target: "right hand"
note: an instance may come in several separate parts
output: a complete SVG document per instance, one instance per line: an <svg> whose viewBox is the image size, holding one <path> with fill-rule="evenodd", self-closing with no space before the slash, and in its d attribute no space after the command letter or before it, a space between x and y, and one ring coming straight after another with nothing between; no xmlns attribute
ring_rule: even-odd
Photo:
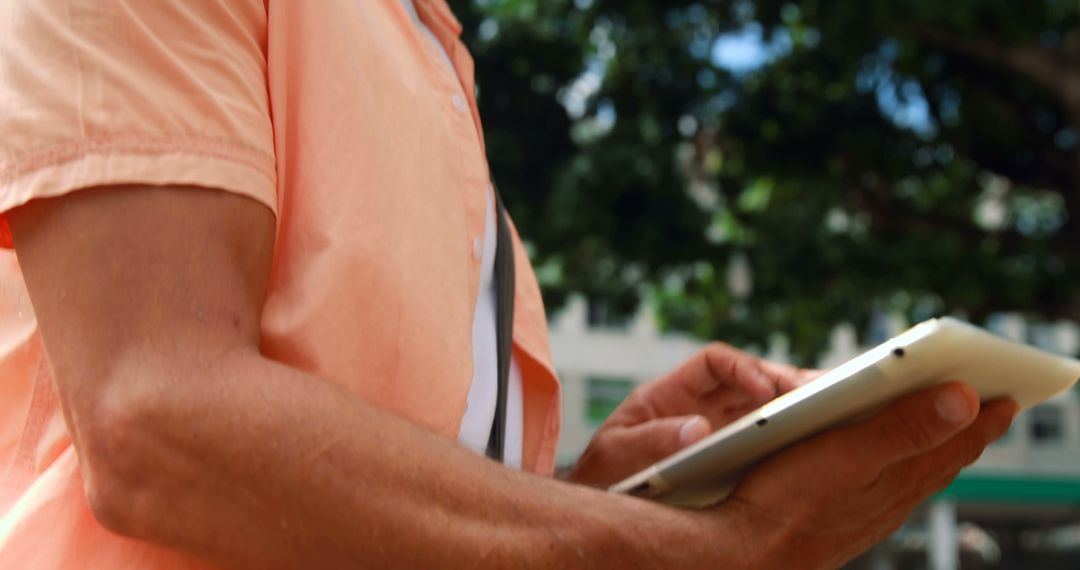
<svg viewBox="0 0 1080 570"><path fill-rule="evenodd" d="M980 408L979 397L968 385L953 383L929 389L907 397L862 423L832 430L786 450L752 471L720 506L699 514L724 523L724 529L737 535L734 542L746 549L737 556L750 568L830 569L839 567L890 535L904 522L915 507L950 484L962 468L976 461L986 446L1006 433L1019 408L1013 400L997 400Z"/></svg>

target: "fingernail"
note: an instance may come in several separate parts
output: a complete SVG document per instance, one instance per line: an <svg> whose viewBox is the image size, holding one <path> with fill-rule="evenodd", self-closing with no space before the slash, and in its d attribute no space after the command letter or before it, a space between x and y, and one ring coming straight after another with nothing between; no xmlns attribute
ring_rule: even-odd
<svg viewBox="0 0 1080 570"><path fill-rule="evenodd" d="M695 443L708 435L708 425L706 420L699 416L686 421L680 428L679 437L679 444L684 447Z"/></svg>
<svg viewBox="0 0 1080 570"><path fill-rule="evenodd" d="M969 401L959 389L955 388L949 388L938 394L935 399L935 408L941 418L950 423L959 424L967 422L975 415L975 410Z"/></svg>

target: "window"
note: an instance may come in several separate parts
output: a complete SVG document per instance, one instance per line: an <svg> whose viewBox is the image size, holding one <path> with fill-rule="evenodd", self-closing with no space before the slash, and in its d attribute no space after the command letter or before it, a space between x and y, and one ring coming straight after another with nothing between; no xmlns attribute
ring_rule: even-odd
<svg viewBox="0 0 1080 570"><path fill-rule="evenodd" d="M1055 330L1052 326L1045 324L1029 324L1026 328L1025 341L1043 350L1054 351L1058 349L1058 343L1055 337Z"/></svg>
<svg viewBox="0 0 1080 570"><path fill-rule="evenodd" d="M624 307L620 307L612 298L608 297L595 296L588 299L587 312L587 321L590 328L620 330L628 328L633 313Z"/></svg>
<svg viewBox="0 0 1080 570"><path fill-rule="evenodd" d="M594 426L601 424L630 393L636 385L631 379L602 377L592 377L586 379L586 399L585 414L587 423Z"/></svg>
<svg viewBox="0 0 1080 570"><path fill-rule="evenodd" d="M1049 405L1043 405L1032 408L1028 425L1030 438L1035 446L1058 445L1064 440L1064 415L1060 407Z"/></svg>

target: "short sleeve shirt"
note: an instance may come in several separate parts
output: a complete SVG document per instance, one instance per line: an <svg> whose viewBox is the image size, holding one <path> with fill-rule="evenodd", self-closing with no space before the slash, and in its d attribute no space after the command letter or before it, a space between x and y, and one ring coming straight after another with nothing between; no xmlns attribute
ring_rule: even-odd
<svg viewBox="0 0 1080 570"><path fill-rule="evenodd" d="M341 385L378 406L448 439L457 438L472 378L471 330L482 265L473 244L483 237L489 183L470 56L458 37L462 29L443 0L416 0L416 9L454 64L450 70L397 0L97 0L0 2L0 214L30 201L110 184L195 185L243 195L271 209L278 218L274 264L261 326L263 352L269 357ZM110 534L94 520L86 504L77 458L65 425L15 256L10 249L0 251L0 562L11 568L196 568L203 564L184 554ZM522 375L522 469L540 473L552 472L559 424L559 386L552 369L539 291L525 252L514 233L517 268L513 353ZM0 246L11 246L6 221L0 216Z"/></svg>

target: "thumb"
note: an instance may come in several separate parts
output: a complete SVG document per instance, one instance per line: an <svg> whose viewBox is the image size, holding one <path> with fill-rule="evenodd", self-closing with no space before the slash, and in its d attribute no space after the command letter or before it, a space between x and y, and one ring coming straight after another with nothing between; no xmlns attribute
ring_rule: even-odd
<svg viewBox="0 0 1080 570"><path fill-rule="evenodd" d="M689 415L664 418L650 421L635 426L623 428L615 437L618 441L612 443L622 450L627 459L633 458L639 470L703 439L712 431L710 423L705 417L698 415Z"/></svg>
<svg viewBox="0 0 1080 570"><path fill-rule="evenodd" d="M614 483L706 437L711 431L711 425L704 416L690 415L651 420L638 425L613 427L599 432L581 458L574 471L572 478L579 483L603 487Z"/></svg>
<svg viewBox="0 0 1080 570"><path fill-rule="evenodd" d="M688 417L681 425L679 429L678 444L680 449L687 447L703 439L710 434L712 430L710 423L705 417L696 415Z"/></svg>

